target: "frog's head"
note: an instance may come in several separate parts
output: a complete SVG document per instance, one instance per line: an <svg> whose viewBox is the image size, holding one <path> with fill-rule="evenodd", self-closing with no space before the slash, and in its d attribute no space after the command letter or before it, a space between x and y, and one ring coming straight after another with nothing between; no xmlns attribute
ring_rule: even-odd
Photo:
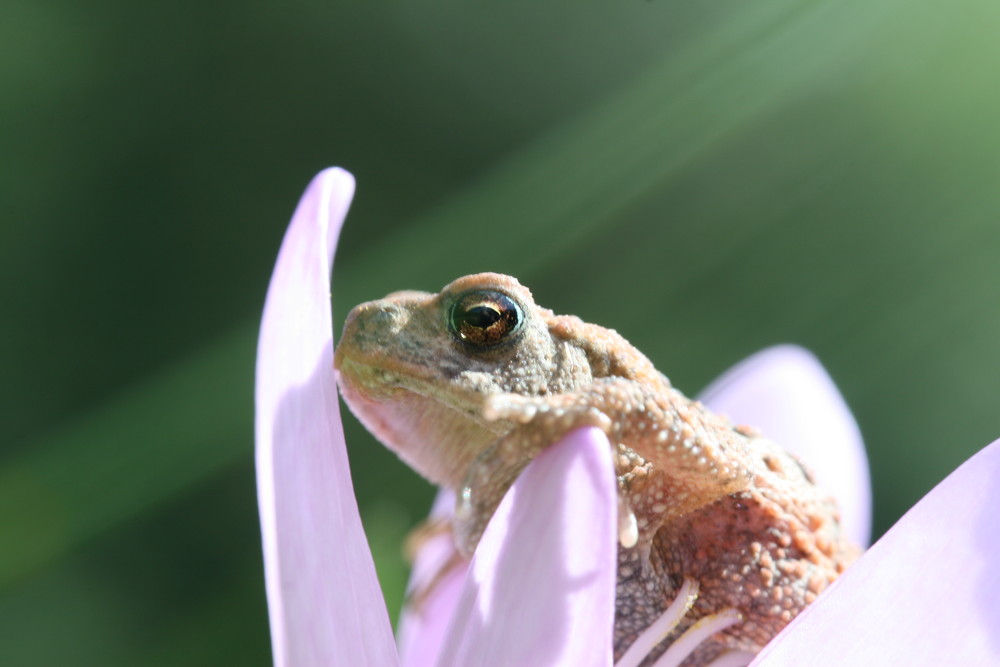
<svg viewBox="0 0 1000 667"><path fill-rule="evenodd" d="M381 441L432 482L456 488L461 482L475 456L513 426L510 422L486 420L481 414L487 396L503 393L540 395L566 385L565 374L585 374L589 380L589 370L578 354L550 334L551 312L534 304L530 291L509 275L483 273L459 278L437 294L413 291L396 292L384 298L359 305L349 313L335 357L339 384L346 403L363 424Z"/></svg>

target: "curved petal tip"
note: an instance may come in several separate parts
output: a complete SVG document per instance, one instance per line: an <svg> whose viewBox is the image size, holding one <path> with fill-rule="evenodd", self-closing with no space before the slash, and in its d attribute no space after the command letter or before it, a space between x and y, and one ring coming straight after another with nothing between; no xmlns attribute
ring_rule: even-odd
<svg viewBox="0 0 1000 667"><path fill-rule="evenodd" d="M353 176L340 169L325 170L307 188L288 227L270 283L259 337L255 393L257 483L274 665L393 665L397 661L389 622L353 494L340 419L332 363L332 330L329 280L336 240L354 189Z"/></svg>

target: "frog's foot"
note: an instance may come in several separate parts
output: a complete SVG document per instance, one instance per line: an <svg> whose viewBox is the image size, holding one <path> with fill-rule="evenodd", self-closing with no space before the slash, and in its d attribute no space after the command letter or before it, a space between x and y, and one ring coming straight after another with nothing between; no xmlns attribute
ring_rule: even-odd
<svg viewBox="0 0 1000 667"><path fill-rule="evenodd" d="M427 518L408 533L405 539L403 549L407 560L412 566L418 553L428 542L441 535L452 534L452 519L447 516Z"/></svg>
<svg viewBox="0 0 1000 667"><path fill-rule="evenodd" d="M404 606L419 613L441 583L456 569L466 564L466 559L455 550L449 556L430 577L425 583L416 585L413 589L407 592Z"/></svg>
<svg viewBox="0 0 1000 667"><path fill-rule="evenodd" d="M405 605L418 613L445 578L457 568L465 563L465 559L454 549L449 549L432 564L424 566L428 569L427 575L413 580L413 588L407 591ZM415 563L418 553L433 540L443 537L451 544L452 538L453 522L450 516L438 516L426 519L409 533L404 543L404 554L411 564Z"/></svg>
<svg viewBox="0 0 1000 667"><path fill-rule="evenodd" d="M692 607L698 595L698 582L686 577L672 603L633 643L614 667L638 667L668 637L675 632ZM674 639L654 663L654 667L677 667L698 648L715 634L741 621L743 616L734 609L726 609L697 620ZM732 667L748 664L753 656L749 654L738 654L730 653L719 659L735 659L736 661L721 663Z"/></svg>

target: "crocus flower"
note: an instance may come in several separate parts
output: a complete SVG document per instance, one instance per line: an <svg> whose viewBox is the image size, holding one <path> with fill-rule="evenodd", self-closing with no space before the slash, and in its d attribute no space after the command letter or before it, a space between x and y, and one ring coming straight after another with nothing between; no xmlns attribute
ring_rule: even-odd
<svg viewBox="0 0 1000 667"><path fill-rule="evenodd" d="M337 236L354 190L353 178L341 169L330 169L317 176L304 194L286 234L268 291L258 349L256 396L257 478L274 664L283 667L433 665L611 665L617 528L614 476L607 440L594 428L575 432L540 455L517 480L488 526L471 564L447 569L416 608L405 610L401 623L398 653L354 498L339 413L334 372L329 277ZM931 664L1000 664L1000 483L1000 440L976 455L931 492L755 658L754 665ZM812 463L819 480L842 501L845 530L862 543L870 530L867 470L856 425L832 383L815 360L799 348L781 347L763 352L740 365L707 390L702 400L741 423L753 424ZM427 540L414 565L413 584L420 590L454 554L447 535ZM452 499L443 493L433 511L447 513Z"/></svg>

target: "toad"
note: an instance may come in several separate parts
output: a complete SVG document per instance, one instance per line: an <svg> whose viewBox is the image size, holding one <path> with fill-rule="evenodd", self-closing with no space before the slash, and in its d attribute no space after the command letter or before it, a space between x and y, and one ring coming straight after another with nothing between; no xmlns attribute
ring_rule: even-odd
<svg viewBox="0 0 1000 667"><path fill-rule="evenodd" d="M714 621L718 631L703 641L683 665L703 665L731 651L756 653L858 556L858 549L841 534L837 505L797 459L750 428L735 425L680 392L617 332L536 305L529 290L509 275L485 273L461 277L436 294L403 290L352 309L334 358L344 402L375 436L430 482L455 490L458 501L451 529L459 552L471 555L491 515L520 471L543 449L574 429L594 425L606 434L613 450L619 493L618 579L614 639L616 660L679 598L688 608L665 628L666 639L653 651L646 664L701 621Z"/></svg>

